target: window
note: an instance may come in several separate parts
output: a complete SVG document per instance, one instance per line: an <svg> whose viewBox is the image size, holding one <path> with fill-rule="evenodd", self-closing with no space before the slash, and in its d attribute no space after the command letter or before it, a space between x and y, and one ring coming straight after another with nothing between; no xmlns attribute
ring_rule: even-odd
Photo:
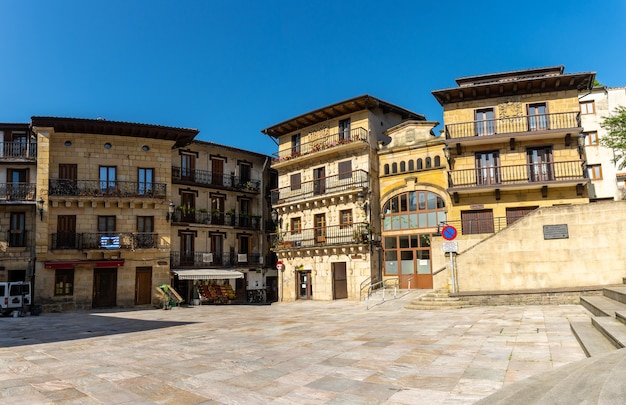
<svg viewBox="0 0 626 405"><path fill-rule="evenodd" d="M533 104L528 104L528 126L530 131L544 130L549 128L548 118L547 111L547 107L545 103L537 103Z"/></svg>
<svg viewBox="0 0 626 405"><path fill-rule="evenodd" d="M30 186L28 183L28 169L7 169L7 173L6 196L7 200L26 200L28 195L33 196L33 191L29 190Z"/></svg>
<svg viewBox="0 0 626 405"><path fill-rule="evenodd" d="M406 172L406 165L405 161L401 161L400 164L400 172Z"/></svg>
<svg viewBox="0 0 626 405"><path fill-rule="evenodd" d="M431 157L427 157L426 156L425 161L426 168L431 168L432 166L432 161Z"/></svg>
<svg viewBox="0 0 626 405"><path fill-rule="evenodd" d="M224 223L225 201L225 197L223 195L215 194L211 196L211 213L212 217L211 221L213 225L214 224L223 225ZM193 214L187 214L192 216Z"/></svg>
<svg viewBox="0 0 626 405"><path fill-rule="evenodd" d="M602 180L602 169L600 164L593 164L591 165L587 165L587 177L592 180Z"/></svg>
<svg viewBox="0 0 626 405"><path fill-rule="evenodd" d="M25 212L12 212L10 219L10 226L9 247L26 247L26 242L25 217Z"/></svg>
<svg viewBox="0 0 626 405"><path fill-rule="evenodd" d="M320 195L325 194L326 190L326 184L325 167L321 167L313 170L314 185L314 195Z"/></svg>
<svg viewBox="0 0 626 405"><path fill-rule="evenodd" d="M295 173L290 176L290 184L291 190L299 190L301 187L301 173Z"/></svg>
<svg viewBox="0 0 626 405"><path fill-rule="evenodd" d="M251 181L251 164L247 163L240 162L239 165L239 170L240 184L244 185L248 182Z"/></svg>
<svg viewBox="0 0 626 405"><path fill-rule="evenodd" d="M463 211L461 212L462 234L466 235L471 234L494 233L494 219L492 209L486 210L479 210Z"/></svg>
<svg viewBox="0 0 626 405"><path fill-rule="evenodd" d="M500 183L499 153L498 151L493 151L489 152L480 152L475 154L476 176L476 183L479 185L487 185Z"/></svg>
<svg viewBox="0 0 626 405"><path fill-rule="evenodd" d="M529 214L533 211L539 207L537 206L532 206L530 207L518 207L506 208L506 220L507 226L509 226L524 216Z"/></svg>
<svg viewBox="0 0 626 405"><path fill-rule="evenodd" d="M384 230L416 229L419 228L436 228L439 223L446 221L445 204L443 198L433 192L425 191L411 191L391 197L383 206L383 213L384 211L383 224Z"/></svg>
<svg viewBox="0 0 626 405"><path fill-rule="evenodd" d="M216 234L211 234L211 251L213 254L213 263L220 266L223 262L224 250L224 235L215 233Z"/></svg>
<svg viewBox="0 0 626 405"><path fill-rule="evenodd" d="M414 161L413 160L409 160L408 163L408 170L410 171L414 171L415 169L414 165Z"/></svg>
<svg viewBox="0 0 626 405"><path fill-rule="evenodd" d="M294 217L296 218L291 218L290 223L291 221L291 234L300 234L302 230L302 225L301 218L299 217Z"/></svg>
<svg viewBox="0 0 626 405"><path fill-rule="evenodd" d="M241 254L246 254L246 255L250 253L250 236L246 235L240 235L239 238L239 249L238 253Z"/></svg>
<svg viewBox="0 0 626 405"><path fill-rule="evenodd" d="M100 166L99 170L100 182L100 189L101 193L106 194L114 194L116 191L116 167L106 166Z"/></svg>
<svg viewBox="0 0 626 405"><path fill-rule="evenodd" d="M349 140L350 138L350 133L351 125L350 118L342 120L339 121L339 140Z"/></svg>
<svg viewBox="0 0 626 405"><path fill-rule="evenodd" d="M598 146L599 144L599 140L598 135L596 131L591 131L589 132L585 132L583 133L585 137L585 145L588 146Z"/></svg>
<svg viewBox="0 0 626 405"><path fill-rule="evenodd" d="M347 210L341 210L340 213L340 228L342 229L347 228L351 226L353 221L352 212L353 211L349 209Z"/></svg>
<svg viewBox="0 0 626 405"><path fill-rule="evenodd" d="M74 275L74 269L57 269L55 272L55 281L54 294L55 296L64 295L73 295Z"/></svg>
<svg viewBox="0 0 626 405"><path fill-rule="evenodd" d="M488 108L484 109L479 109L475 111L475 134L478 136L492 135L495 134L495 119L494 112L493 108Z"/></svg>
<svg viewBox="0 0 626 405"><path fill-rule="evenodd" d="M346 161L340 162L338 164L338 171L339 175L338 176L339 180L347 179L351 179L352 177L352 163L351 159Z"/></svg>
<svg viewBox="0 0 626 405"><path fill-rule="evenodd" d="M246 198L242 198L239 202L239 226L248 228L252 226L252 219L250 216L250 212L251 200Z"/></svg>
<svg viewBox="0 0 626 405"><path fill-rule="evenodd" d="M385 164L384 167L384 174L387 175L390 173L390 169L389 164Z"/></svg>
<svg viewBox="0 0 626 405"><path fill-rule="evenodd" d="M138 168L138 195L148 195L152 194L153 190L154 169L150 168Z"/></svg>
<svg viewBox="0 0 626 405"><path fill-rule="evenodd" d="M53 244L57 249L76 249L76 215L59 215L57 219L57 230L56 239Z"/></svg>
<svg viewBox="0 0 626 405"><path fill-rule="evenodd" d="M317 244L326 243L326 223L325 214L316 214L314 217L314 223L315 243Z"/></svg>
<svg viewBox="0 0 626 405"><path fill-rule="evenodd" d="M441 165L441 161L440 156L435 156L434 161L434 166L436 167L440 167Z"/></svg>
<svg viewBox="0 0 626 405"><path fill-rule="evenodd" d="M423 160L420 158L419 157L416 161L417 170L422 170L423 168Z"/></svg>
<svg viewBox="0 0 626 405"><path fill-rule="evenodd" d="M195 251L194 247L195 239L195 232L179 232L180 246L180 265L185 266L189 266L194 265L195 261ZM214 264L220 264L216 262L215 252L214 252L213 261Z"/></svg>
<svg viewBox="0 0 626 405"><path fill-rule="evenodd" d="M155 243L156 239L154 233L154 217L150 216L137 216L137 224L136 247L139 248L154 248L156 247Z"/></svg>
<svg viewBox="0 0 626 405"><path fill-rule="evenodd" d="M295 155L299 155L301 151L301 136L300 134L296 134L291 136L291 148L292 156Z"/></svg>
<svg viewBox="0 0 626 405"><path fill-rule="evenodd" d="M221 158L217 158L211 157L211 166L212 170L211 179L211 185L224 186L224 165L225 161Z"/></svg>
<svg viewBox="0 0 626 405"><path fill-rule="evenodd" d="M529 181L533 182L554 181L554 169L552 159L552 147L542 147L540 148L527 148L527 155L529 170Z"/></svg>
<svg viewBox="0 0 626 405"><path fill-rule="evenodd" d="M195 155L182 153L181 156L181 178L183 179L192 180L194 176L193 177L193 173L195 168Z"/></svg>
<svg viewBox="0 0 626 405"><path fill-rule="evenodd" d="M581 101L580 104L580 108L581 114L594 114L595 112L595 106L594 101Z"/></svg>
<svg viewBox="0 0 626 405"><path fill-rule="evenodd" d="M115 235L116 221L116 216L98 216L98 247L108 249L120 249L120 240L119 235Z"/></svg>
<svg viewBox="0 0 626 405"><path fill-rule="evenodd" d="M395 174L398 172L398 166L396 162L395 162L393 163L392 164L392 173Z"/></svg>

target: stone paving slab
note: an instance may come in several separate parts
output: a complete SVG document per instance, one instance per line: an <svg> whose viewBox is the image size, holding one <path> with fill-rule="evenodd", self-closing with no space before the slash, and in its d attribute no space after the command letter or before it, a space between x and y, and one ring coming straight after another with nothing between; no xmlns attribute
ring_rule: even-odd
<svg viewBox="0 0 626 405"><path fill-rule="evenodd" d="M567 318L584 316L586 311L582 306L572 305L472 307L452 310L420 311L404 309L404 305L416 296L409 295L368 309L364 304L345 300L329 302L303 301L262 306L206 306L177 308L167 311L158 309L75 312L28 317L0 319L0 404L471 404L513 383L586 358L570 330Z"/></svg>

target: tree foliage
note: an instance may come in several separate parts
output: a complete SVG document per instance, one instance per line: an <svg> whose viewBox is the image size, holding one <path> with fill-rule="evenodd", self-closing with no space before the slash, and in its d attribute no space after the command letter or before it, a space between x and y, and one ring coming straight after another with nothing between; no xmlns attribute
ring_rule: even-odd
<svg viewBox="0 0 626 405"><path fill-rule="evenodd" d="M617 165L620 170L626 168L626 106L621 106L616 108L612 114L607 117L604 117L601 123L601 127L607 130L607 134L600 139L601 144L606 147L613 149L614 153L614 157L613 162Z"/></svg>

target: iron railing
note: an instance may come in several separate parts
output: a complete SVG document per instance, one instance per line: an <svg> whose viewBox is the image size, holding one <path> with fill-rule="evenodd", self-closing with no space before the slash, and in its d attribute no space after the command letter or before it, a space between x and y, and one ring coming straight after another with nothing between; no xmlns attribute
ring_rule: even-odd
<svg viewBox="0 0 626 405"><path fill-rule="evenodd" d="M0 183L0 198L9 201L34 201L36 197L36 183Z"/></svg>
<svg viewBox="0 0 626 405"><path fill-rule="evenodd" d="M103 233L85 233L63 232L52 233L52 249L76 249L80 250L95 249L146 249L158 247L158 234L154 233L113 233L109 232Z"/></svg>
<svg viewBox="0 0 626 405"><path fill-rule="evenodd" d="M172 181L175 182L205 186L220 187L229 188L243 191L260 192L260 180L244 178L230 174L214 173L210 171L201 170L176 167L172 167Z"/></svg>
<svg viewBox="0 0 626 405"><path fill-rule="evenodd" d="M197 211L193 210L189 211L178 209L172 214L172 222L178 222L213 225L223 225L255 230L259 230L260 228L262 216L227 214L223 212L217 213L211 213L204 211Z"/></svg>
<svg viewBox="0 0 626 405"><path fill-rule="evenodd" d="M37 142L0 142L0 160L22 160L35 161L37 157Z"/></svg>
<svg viewBox="0 0 626 405"><path fill-rule="evenodd" d="M308 198L330 194L356 188L364 188L368 186L369 178L369 173L362 170L355 171L329 176L298 184L271 190L271 204L279 204L285 202L291 202Z"/></svg>
<svg viewBox="0 0 626 405"><path fill-rule="evenodd" d="M338 225L287 231L278 233L271 234L272 246L274 250L304 247L353 244L365 244L369 243L369 224L365 223L351 223L353 224Z"/></svg>
<svg viewBox="0 0 626 405"><path fill-rule="evenodd" d="M48 196L77 196L100 197L125 197L148 198L166 198L166 184L162 183L136 182L127 181L109 180L105 181L101 180L82 180L50 179L49 184Z"/></svg>
<svg viewBox="0 0 626 405"><path fill-rule="evenodd" d="M253 253L241 254L232 252L188 252L172 251L170 254L170 262L171 267L189 267L193 268L210 267L228 267L237 266L260 265L262 255L259 253Z"/></svg>
<svg viewBox="0 0 626 405"><path fill-rule="evenodd" d="M567 112L565 113L558 113L531 115L465 122L445 125L445 129L446 139L456 139L480 136L486 136L516 133L530 133L538 131L543 131L556 130L581 127L580 112Z"/></svg>
<svg viewBox="0 0 626 405"><path fill-rule="evenodd" d="M360 127L349 130L349 133L343 132L338 132L320 137L314 140L295 145L290 145L288 149L281 150L277 153L274 153L274 162L281 162L289 160L313 153L324 151L324 150L339 147L356 142L369 143L369 137L368 132L365 128Z"/></svg>
<svg viewBox="0 0 626 405"><path fill-rule="evenodd" d="M448 174L450 188L461 187L495 187L512 184L539 183L546 183L570 180L581 180L585 178L586 174L583 166L584 162L581 160L574 161L539 163L505 166L494 166L482 168L463 169L450 171Z"/></svg>

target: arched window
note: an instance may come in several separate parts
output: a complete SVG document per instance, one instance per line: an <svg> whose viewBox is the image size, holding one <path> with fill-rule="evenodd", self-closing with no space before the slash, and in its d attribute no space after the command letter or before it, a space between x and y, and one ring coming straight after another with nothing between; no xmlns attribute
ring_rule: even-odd
<svg viewBox="0 0 626 405"><path fill-rule="evenodd" d="M417 170L421 170L423 167L423 163L421 158L419 158L420 159L417 159L416 163L417 167Z"/></svg>
<svg viewBox="0 0 626 405"><path fill-rule="evenodd" d="M441 165L441 161L440 156L435 156L434 161L435 168L436 167L440 167Z"/></svg>
<svg viewBox="0 0 626 405"><path fill-rule="evenodd" d="M409 160L408 165L408 170L410 171L414 171L414 162L413 160Z"/></svg>
<svg viewBox="0 0 626 405"><path fill-rule="evenodd" d="M382 228L386 231L408 229L431 228L436 228L438 223L446 222L445 204L443 198L437 194L429 191L421 190L423 191L411 191L396 195L388 200L383 206L384 219Z"/></svg>
<svg viewBox="0 0 626 405"><path fill-rule="evenodd" d="M384 167L384 174L387 175L389 174L389 164L385 164Z"/></svg>
<svg viewBox="0 0 626 405"><path fill-rule="evenodd" d="M426 168L431 168L432 166L432 162L430 157L425 158Z"/></svg>
<svg viewBox="0 0 626 405"><path fill-rule="evenodd" d="M400 172L405 172L406 170L406 164L403 160L401 163L400 161Z"/></svg>
<svg viewBox="0 0 626 405"><path fill-rule="evenodd" d="M393 174L397 173L397 163L395 162L393 163L392 164L392 173L395 173Z"/></svg>

